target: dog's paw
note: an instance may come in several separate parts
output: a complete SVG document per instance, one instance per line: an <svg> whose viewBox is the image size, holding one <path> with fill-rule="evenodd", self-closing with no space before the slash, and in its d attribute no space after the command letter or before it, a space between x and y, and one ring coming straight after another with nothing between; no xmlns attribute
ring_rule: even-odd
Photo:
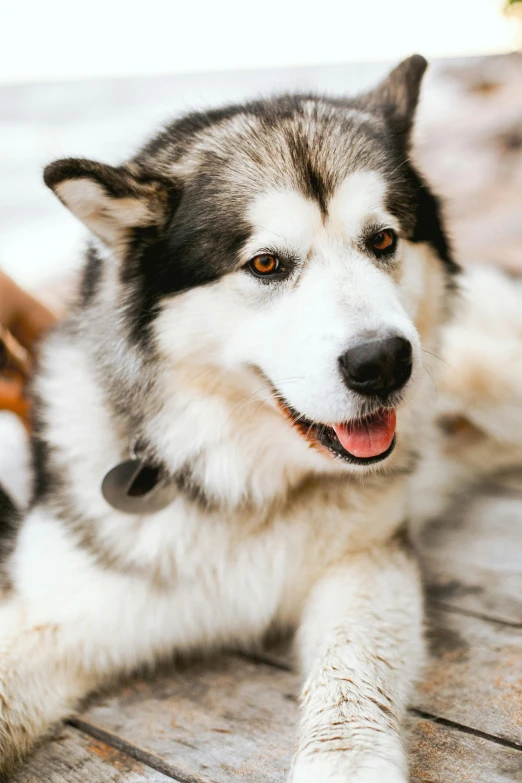
<svg viewBox="0 0 522 783"><path fill-rule="evenodd" d="M408 778L394 766L386 763L379 759L367 759L366 763L360 762L353 765L347 758L331 755L313 757L300 760L298 759L290 774L288 783L408 783Z"/></svg>

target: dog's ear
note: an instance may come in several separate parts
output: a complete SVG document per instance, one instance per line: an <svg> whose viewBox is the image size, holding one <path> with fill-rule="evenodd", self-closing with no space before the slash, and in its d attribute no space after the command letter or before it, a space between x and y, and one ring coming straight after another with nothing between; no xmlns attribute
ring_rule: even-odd
<svg viewBox="0 0 522 783"><path fill-rule="evenodd" d="M365 103L371 108L376 108L382 110L396 132L407 134L411 129L420 92L420 88L423 76L428 64L425 58L420 55L416 54L404 60L392 70L390 74L375 88L365 96Z"/></svg>
<svg viewBox="0 0 522 783"><path fill-rule="evenodd" d="M56 161L44 169L44 180L66 207L106 244L117 251L123 250L134 229L160 225L164 222L169 212L175 187L162 180L126 166L114 167L89 160L68 158Z"/></svg>

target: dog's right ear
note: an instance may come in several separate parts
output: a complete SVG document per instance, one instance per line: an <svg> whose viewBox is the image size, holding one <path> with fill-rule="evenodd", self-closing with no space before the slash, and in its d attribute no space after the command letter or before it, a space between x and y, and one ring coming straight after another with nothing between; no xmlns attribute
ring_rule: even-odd
<svg viewBox="0 0 522 783"><path fill-rule="evenodd" d="M44 180L66 207L108 246L120 253L124 251L133 229L161 225L169 215L173 199L177 194L174 184L130 166L114 167L89 160L68 158L49 164L44 171Z"/></svg>

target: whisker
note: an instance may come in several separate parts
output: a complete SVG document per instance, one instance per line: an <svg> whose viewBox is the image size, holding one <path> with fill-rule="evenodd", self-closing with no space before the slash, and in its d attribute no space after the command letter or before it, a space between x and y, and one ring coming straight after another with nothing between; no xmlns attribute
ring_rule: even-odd
<svg viewBox="0 0 522 783"><path fill-rule="evenodd" d="M288 238L285 236L278 233L259 224L259 227L264 230L277 236L284 240L286 242L288 242Z"/></svg>
<svg viewBox="0 0 522 783"><path fill-rule="evenodd" d="M298 423L301 420L305 418L304 414L299 414L301 415L298 415L291 420L291 424L294 425Z"/></svg>
<svg viewBox="0 0 522 783"><path fill-rule="evenodd" d="M231 416L235 414L238 410L250 401L257 401L251 399L258 394L266 389L273 389L273 383L268 383L258 389L249 395L231 412ZM302 376L290 376L286 378L281 378L277 379L274 383L278 383L283 382L287 383L290 382L295 382L298 380L302 380ZM275 390L278 395L280 393Z"/></svg>
<svg viewBox="0 0 522 783"><path fill-rule="evenodd" d="M271 399L269 398L265 399L266 400L261 400L258 405L252 416L252 418L256 415L260 408L264 405L267 400L267 399Z"/></svg>
<svg viewBox="0 0 522 783"><path fill-rule="evenodd" d="M422 351L437 359L441 362L445 364L447 366L453 371L458 374L458 371L447 362L440 357L426 349L422 349Z"/></svg>
<svg viewBox="0 0 522 783"><path fill-rule="evenodd" d="M279 392L276 391L266 397L260 401L258 406L254 412L254 417L259 410L268 400L273 399L277 399L284 402L284 399ZM253 403L258 402L258 400L251 400L248 402ZM303 415L298 415L296 421L303 417ZM292 424L296 423L292 420Z"/></svg>
<svg viewBox="0 0 522 783"><path fill-rule="evenodd" d="M312 429L313 429L315 425L312 423L311 423L308 429L306 434L306 438L308 438Z"/></svg>
<svg viewBox="0 0 522 783"><path fill-rule="evenodd" d="M435 390L437 398L438 398L438 389L434 379L431 373L428 368L424 365L424 368L429 376L431 380Z"/></svg>
<svg viewBox="0 0 522 783"><path fill-rule="evenodd" d="M234 415L238 411L243 407L249 404L254 404L259 403L259 405L262 405L271 399L281 399L281 396L276 392L269 395L261 399L258 398L248 399L244 401L231 412L230 416Z"/></svg>
<svg viewBox="0 0 522 783"><path fill-rule="evenodd" d="M389 173L389 176L393 175L397 170L407 163L411 161L411 158L408 157L403 161L394 169Z"/></svg>

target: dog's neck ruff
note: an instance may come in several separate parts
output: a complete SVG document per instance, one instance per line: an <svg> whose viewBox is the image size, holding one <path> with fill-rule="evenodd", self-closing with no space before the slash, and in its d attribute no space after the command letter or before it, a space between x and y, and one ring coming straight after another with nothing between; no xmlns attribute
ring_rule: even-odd
<svg viewBox="0 0 522 783"><path fill-rule="evenodd" d="M147 457L147 449L143 442L135 440L129 451L129 458L119 463L109 470L102 480L101 491L105 500L114 508L125 513L141 515L153 514L167 507L178 493L178 489L175 483L170 480L165 470L161 465Z"/></svg>

